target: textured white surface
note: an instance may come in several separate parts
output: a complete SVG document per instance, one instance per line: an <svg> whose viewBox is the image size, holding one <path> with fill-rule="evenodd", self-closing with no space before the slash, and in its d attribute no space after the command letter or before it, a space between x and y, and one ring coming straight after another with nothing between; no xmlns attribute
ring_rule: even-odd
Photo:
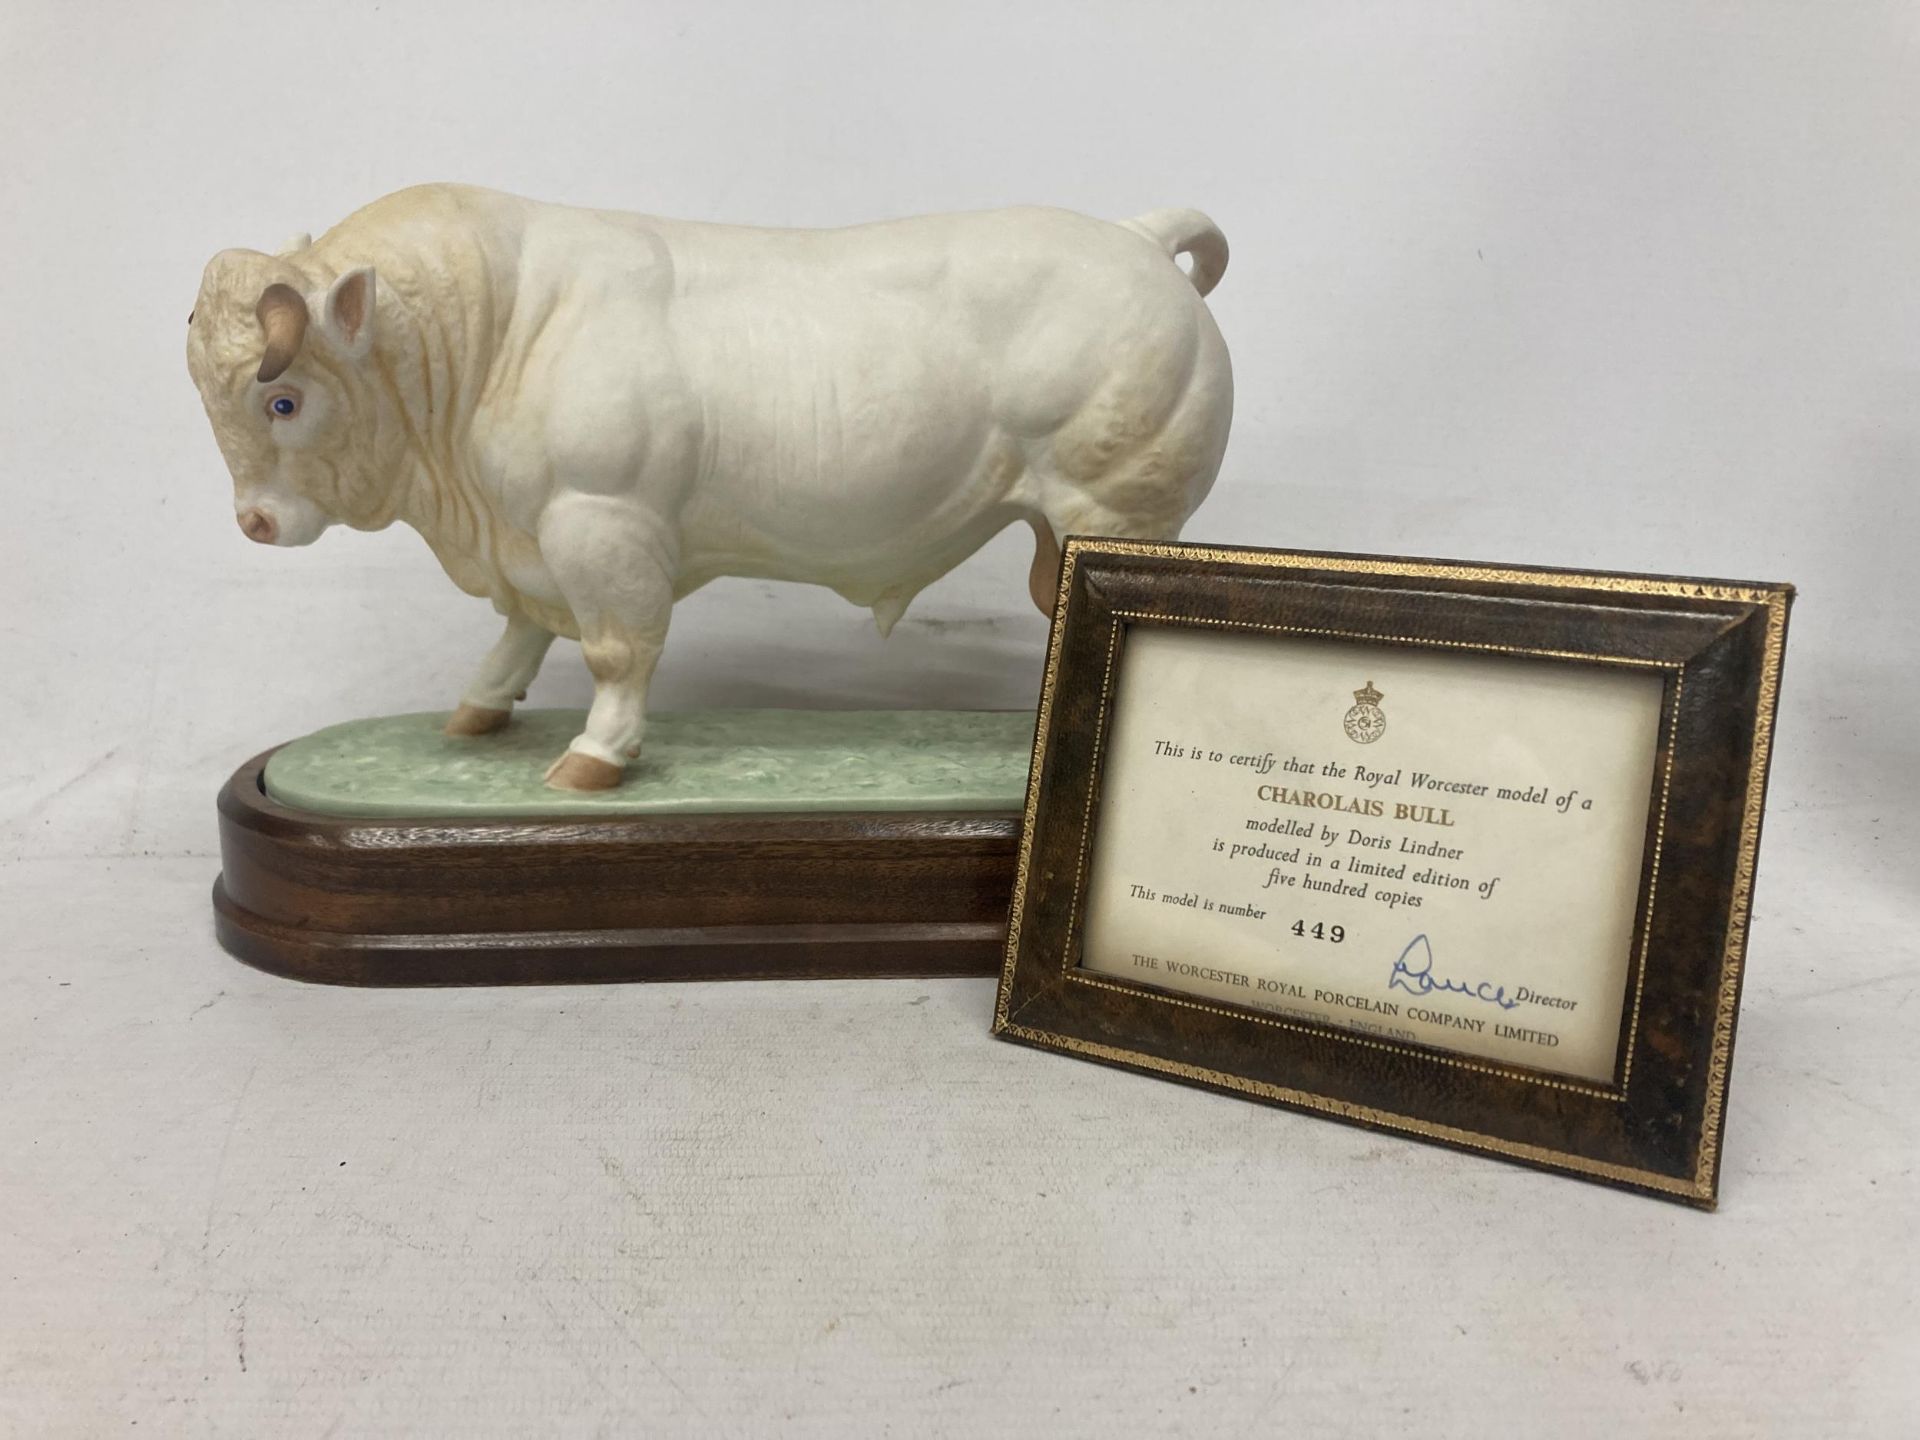
<svg viewBox="0 0 1920 1440"><path fill-rule="evenodd" d="M1170 1433L1911 1436L1916 1426L1916 970L1920 918L1911 573L1920 442L1920 107L1912 7L1425 3L919 7L698 5L335 5L290 47L244 4L131 7L32 0L0 8L0 492L0 1434ZM1721 1212L1705 1215L992 1043L986 982L390 994L305 989L229 962L209 936L215 787L245 754L338 718L450 706L495 625L407 534L335 535L299 554L248 546L180 355L196 275L212 248L318 226L370 195L442 175L573 201L740 222L812 224L1040 199L1107 216L1200 202L1234 239L1234 268L1210 301L1234 352L1240 402L1232 448L1195 538L1795 580L1800 586L1731 1102ZM926 594L885 647L863 613L824 593L722 581L680 607L657 704L1030 705L1044 628L1024 601L1025 536L1010 534ZM558 647L533 702L579 705L589 692L576 652Z"/></svg>

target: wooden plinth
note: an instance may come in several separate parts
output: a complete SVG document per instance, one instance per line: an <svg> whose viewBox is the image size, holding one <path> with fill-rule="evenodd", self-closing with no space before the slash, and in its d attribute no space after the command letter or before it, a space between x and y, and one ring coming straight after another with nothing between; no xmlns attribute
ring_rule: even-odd
<svg viewBox="0 0 1920 1440"><path fill-rule="evenodd" d="M303 980L352 985L433 985L970 975L996 972L1004 940L1020 821L1017 812L925 812L571 817L546 819L349 819L292 809L270 799L260 782L268 751L239 767L218 796L223 871L213 888L216 934L228 952L262 969Z"/></svg>

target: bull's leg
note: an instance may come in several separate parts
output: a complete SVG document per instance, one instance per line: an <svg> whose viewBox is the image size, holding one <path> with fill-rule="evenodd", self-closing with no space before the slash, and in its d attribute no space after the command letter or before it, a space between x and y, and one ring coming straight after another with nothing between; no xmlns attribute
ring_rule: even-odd
<svg viewBox="0 0 1920 1440"><path fill-rule="evenodd" d="M552 633L518 613L509 614L504 631L482 663L444 730L450 736L476 736L496 732L507 725L514 701L524 698L554 637Z"/></svg>
<svg viewBox="0 0 1920 1440"><path fill-rule="evenodd" d="M1050 619L1054 612L1062 562L1062 550L1049 521L1043 516L1029 516L1029 522L1034 534L1036 548L1029 575L1030 597L1043 616Z"/></svg>
<svg viewBox="0 0 1920 1440"><path fill-rule="evenodd" d="M628 759L638 756L645 728L647 689L665 641L674 596L673 565L676 549L670 535L634 503L604 496L573 496L552 504L540 527L541 551L579 626L583 653L596 687L585 729L547 770L547 784L559 789L596 790L616 786Z"/></svg>

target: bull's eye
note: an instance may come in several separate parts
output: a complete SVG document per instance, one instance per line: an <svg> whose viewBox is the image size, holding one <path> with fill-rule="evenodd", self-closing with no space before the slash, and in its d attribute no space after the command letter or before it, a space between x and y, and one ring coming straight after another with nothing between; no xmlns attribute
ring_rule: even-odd
<svg viewBox="0 0 1920 1440"><path fill-rule="evenodd" d="M271 417L283 419L290 418L298 413L300 407L298 397L288 392L280 392L271 396L266 404Z"/></svg>

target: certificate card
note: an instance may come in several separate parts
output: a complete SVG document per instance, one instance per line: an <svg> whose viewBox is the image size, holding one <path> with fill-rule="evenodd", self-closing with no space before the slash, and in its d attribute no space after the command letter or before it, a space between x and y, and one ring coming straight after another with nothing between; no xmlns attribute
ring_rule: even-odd
<svg viewBox="0 0 1920 1440"><path fill-rule="evenodd" d="M1002 1036L1711 1206L1717 1193L1718 1151L1789 591L1788 587L1085 539L1069 544L1052 638L996 1030Z"/></svg>
<svg viewBox="0 0 1920 1440"><path fill-rule="evenodd" d="M1158 627L1131 634L1118 688L1087 896L1083 966L1094 971L1373 1035L1599 1082L1613 1079L1628 1009L1635 912L1647 847L1662 683L1648 671L1537 665L1511 658Z"/></svg>

